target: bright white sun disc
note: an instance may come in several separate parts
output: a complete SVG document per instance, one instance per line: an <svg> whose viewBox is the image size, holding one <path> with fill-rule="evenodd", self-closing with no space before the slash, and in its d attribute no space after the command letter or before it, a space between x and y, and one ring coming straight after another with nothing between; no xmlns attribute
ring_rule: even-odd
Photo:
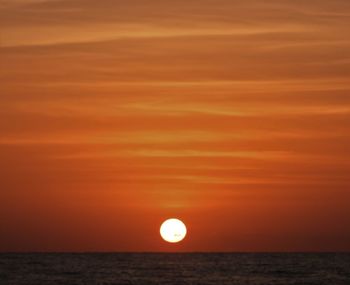
<svg viewBox="0 0 350 285"><path fill-rule="evenodd" d="M185 224L181 221L182 220L172 218L167 220L163 222L160 228L160 234L162 238L166 241L171 243L175 243L179 242L185 238L187 231Z"/></svg>

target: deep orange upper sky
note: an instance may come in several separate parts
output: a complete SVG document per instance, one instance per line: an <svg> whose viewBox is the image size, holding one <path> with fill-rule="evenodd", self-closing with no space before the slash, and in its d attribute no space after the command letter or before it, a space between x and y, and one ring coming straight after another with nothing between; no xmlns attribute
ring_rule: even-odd
<svg viewBox="0 0 350 285"><path fill-rule="evenodd" d="M1 0L0 9L0 251L321 251L350 250L350 15L350 0L240 0L98 0ZM173 246L162 241L158 232L161 222L168 217L181 218L188 227L188 237L181 243Z"/></svg>

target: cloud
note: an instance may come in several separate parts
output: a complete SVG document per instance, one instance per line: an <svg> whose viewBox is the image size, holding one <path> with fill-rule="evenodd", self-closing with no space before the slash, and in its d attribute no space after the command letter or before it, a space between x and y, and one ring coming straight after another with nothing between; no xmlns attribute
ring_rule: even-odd
<svg viewBox="0 0 350 285"><path fill-rule="evenodd" d="M104 0L99 2L91 1L71 0L67 1L4 1L1 13L2 29L2 46L31 45L48 45L66 43L98 41L128 37L158 37L218 35L255 34L263 32L274 32L279 31L284 33L306 31L313 32L315 35L342 38L340 31L346 31L343 27L347 20L345 11L349 10L349 4L343 1L320 1L315 5L309 2L273 1L268 3L255 0L245 1L230 1L226 0L214 1L203 1L199 6L197 1L162 1L156 0L118 1ZM324 17L324 13L332 14L334 18ZM335 35L333 27L337 27ZM322 33L318 28L322 26Z"/></svg>

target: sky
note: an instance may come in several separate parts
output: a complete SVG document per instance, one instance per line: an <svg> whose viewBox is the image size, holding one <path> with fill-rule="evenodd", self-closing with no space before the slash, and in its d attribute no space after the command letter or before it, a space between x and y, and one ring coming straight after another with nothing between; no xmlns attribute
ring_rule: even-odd
<svg viewBox="0 0 350 285"><path fill-rule="evenodd" d="M0 0L0 251L318 251L350 251L350 80L350 1L346 0L174 0ZM188 235L180 244L166 244L159 235L159 226L166 218L178 217L187 225Z"/></svg>

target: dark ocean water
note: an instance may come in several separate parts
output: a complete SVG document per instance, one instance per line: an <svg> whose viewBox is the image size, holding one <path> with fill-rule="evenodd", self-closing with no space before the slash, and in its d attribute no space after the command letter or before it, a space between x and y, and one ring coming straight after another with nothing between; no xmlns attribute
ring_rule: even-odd
<svg viewBox="0 0 350 285"><path fill-rule="evenodd" d="M12 284L17 285L63 284L67 285L82 284L136 284L140 285L157 284L213 284L217 285L234 284L293 284L298 285L311 284L320 285L324 284L331 285L341 284L350 285L350 254L333 254L329 253L319 254L247 254L240 253L224 254L207 253L175 254L122 254L118 253L64 254L0 254L0 285Z"/></svg>

